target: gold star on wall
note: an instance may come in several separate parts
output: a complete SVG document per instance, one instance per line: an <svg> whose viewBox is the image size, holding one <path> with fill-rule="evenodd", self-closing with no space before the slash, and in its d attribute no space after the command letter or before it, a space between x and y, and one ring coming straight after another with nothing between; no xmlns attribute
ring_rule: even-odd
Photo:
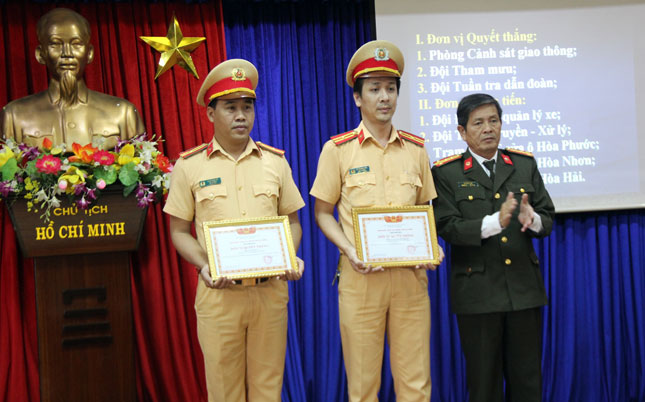
<svg viewBox="0 0 645 402"><path fill-rule="evenodd" d="M196 49L205 39L205 37L183 37L179 24L174 14L173 19L169 27L166 37L142 36L139 38L161 53L162 53L158 63L157 71L154 78L155 80L162 74L170 69L173 65L177 64L192 74L198 79L199 78L192 60L190 53Z"/></svg>

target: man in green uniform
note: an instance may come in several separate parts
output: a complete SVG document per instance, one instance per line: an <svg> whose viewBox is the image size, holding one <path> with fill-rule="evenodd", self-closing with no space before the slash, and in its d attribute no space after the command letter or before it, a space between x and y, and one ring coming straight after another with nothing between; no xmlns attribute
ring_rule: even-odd
<svg viewBox="0 0 645 402"><path fill-rule="evenodd" d="M451 299L453 312L457 314L462 349L466 359L467 382L471 402L504 402L504 379L506 383L507 400L518 402L541 402L541 308L547 300L537 258L532 243L532 237L544 237L551 232L555 211L551 199L545 188L535 160L531 153L510 149L499 149L502 110L494 98L486 94L473 94L461 99L457 111L458 129L468 148L465 153L449 157L436 162L432 170L438 196L433 202L439 235L452 246Z"/></svg>

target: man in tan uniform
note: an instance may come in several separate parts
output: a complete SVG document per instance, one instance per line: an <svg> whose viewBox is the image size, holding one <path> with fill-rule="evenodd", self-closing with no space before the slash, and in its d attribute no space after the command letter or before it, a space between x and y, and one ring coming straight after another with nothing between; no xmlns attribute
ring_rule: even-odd
<svg viewBox="0 0 645 402"><path fill-rule="evenodd" d="M35 52L37 61L47 67L50 75L49 86L47 90L15 100L6 105L0 113L0 137L26 143L31 146L41 146L44 139L48 139L55 144L67 144L69 150L74 142L84 145L94 142L103 149L113 149L120 139L128 139L144 132L145 128L137 111L133 104L123 99L88 89L83 78L85 67L93 60L94 50L90 42L90 27L88 21L78 13L64 8L55 8L40 18L37 25L37 31L39 42Z"/></svg>
<svg viewBox="0 0 645 402"><path fill-rule="evenodd" d="M213 281L210 275L202 223L206 221L288 215L295 248L299 245L302 233L297 212L305 204L294 182L283 151L250 139L249 135L254 123L255 90L258 79L257 69L246 60L232 59L219 64L207 76L198 94L197 103L203 106L208 105L206 112L215 129L212 141L182 153L173 170L170 192L163 212L170 214L170 228L172 240L180 255L196 267L199 277L195 303L199 340L204 355L209 401L280 401L286 348L288 287L283 279L296 280L300 278L305 264L298 257L298 272L290 272L280 278L247 279L236 281L223 277ZM197 239L190 232L194 220Z"/></svg>
<svg viewBox="0 0 645 402"><path fill-rule="evenodd" d="M423 138L395 129L392 125L404 63L402 54L396 46L386 41L371 41L359 48L352 58L347 69L347 82L354 90L354 101L361 111L362 121L355 130L335 136L325 144L320 156L317 175L311 193L316 198L315 209L316 220L322 231L340 250L339 314L344 358L347 374L350 401L376 401L379 390L385 331L387 331L391 354L391 364L398 401L430 401L431 387L429 351L430 331L430 307L428 294L426 269L435 269L435 265L425 264L412 268L387 268L369 266L358 259L355 247L351 211L353 207L418 205L427 204L436 195ZM333 215L335 205L338 209L340 226Z"/></svg>

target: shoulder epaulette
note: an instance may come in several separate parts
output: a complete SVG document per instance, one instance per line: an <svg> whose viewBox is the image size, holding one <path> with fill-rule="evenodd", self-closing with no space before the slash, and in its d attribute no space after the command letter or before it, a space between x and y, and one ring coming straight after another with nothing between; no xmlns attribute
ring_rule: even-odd
<svg viewBox="0 0 645 402"><path fill-rule="evenodd" d="M340 145L348 141L358 138L358 133L357 135L356 131L352 130L344 133L333 136L330 138L334 143L336 145Z"/></svg>
<svg viewBox="0 0 645 402"><path fill-rule="evenodd" d="M424 138L418 136L401 130L397 130L400 137L404 139L422 147L424 146L424 142L425 142Z"/></svg>
<svg viewBox="0 0 645 402"><path fill-rule="evenodd" d="M280 156L284 156L285 152L285 151L271 146L263 143L259 141L256 141L256 144L260 147L271 152Z"/></svg>
<svg viewBox="0 0 645 402"><path fill-rule="evenodd" d="M434 162L434 166L438 167L446 164L453 161L458 160L462 158L462 154L457 154L450 156L436 161Z"/></svg>
<svg viewBox="0 0 645 402"><path fill-rule="evenodd" d="M508 148L508 147L504 149L509 152L526 156L530 157L534 157L534 155L530 152L512 148Z"/></svg>
<svg viewBox="0 0 645 402"><path fill-rule="evenodd" d="M179 156L184 159L191 157L204 150L208 147L208 143L205 143L200 145L180 153Z"/></svg>

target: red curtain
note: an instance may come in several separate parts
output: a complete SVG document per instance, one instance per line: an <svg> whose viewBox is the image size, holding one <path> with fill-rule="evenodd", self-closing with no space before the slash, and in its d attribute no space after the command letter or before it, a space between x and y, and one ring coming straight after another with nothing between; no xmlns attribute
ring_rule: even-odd
<svg viewBox="0 0 645 402"><path fill-rule="evenodd" d="M200 4L167 3L163 4L127 3L70 4L66 6L77 11L90 21L95 58L86 70L85 78L89 88L128 99L136 105L150 134L163 136L162 150L173 159L183 150L210 140L213 131L202 108L196 106L195 99L201 82L177 65L154 81L159 54L140 40L138 36L165 36L174 13L185 36L204 36L207 41L191 54L201 80L216 64L225 59L224 29L221 2ZM203 401L207 399L204 379L203 358L197 341L194 314L195 271L179 258L168 236L168 221L159 204L148 211L144 234L139 249L132 257L132 295L136 348L138 401ZM39 401L38 358L33 262L20 256L9 216L4 206L0 205L0 395L0 401ZM36 21L53 5L10 2L0 4L0 106L11 100L47 89L47 70L35 60L34 51L37 44Z"/></svg>

